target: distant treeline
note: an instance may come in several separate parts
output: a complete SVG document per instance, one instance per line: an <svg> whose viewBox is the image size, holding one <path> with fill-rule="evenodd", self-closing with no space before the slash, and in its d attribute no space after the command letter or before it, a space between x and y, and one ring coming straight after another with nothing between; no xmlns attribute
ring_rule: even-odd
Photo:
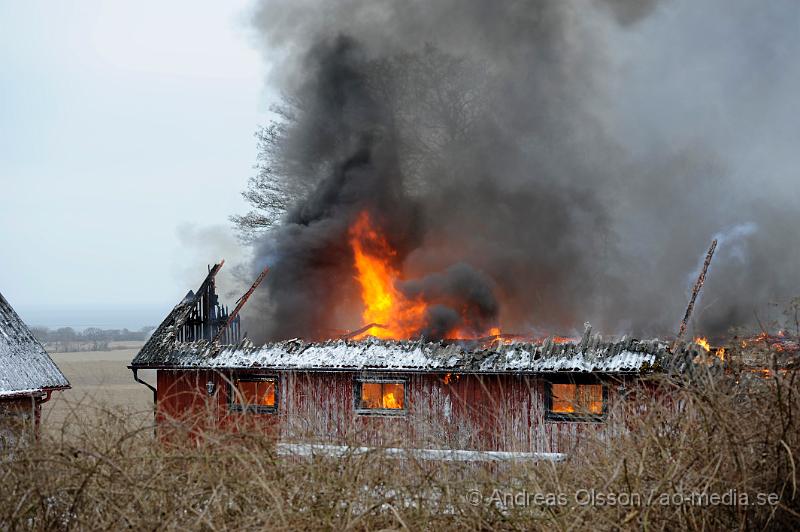
<svg viewBox="0 0 800 532"><path fill-rule="evenodd" d="M56 329L51 329L47 327L30 327L35 337L51 351L57 352L72 351L88 351L109 350L111 342L136 341L145 341L155 327L151 326L145 326L138 330L132 331L126 328L122 329L112 329L88 328L81 330L76 330L71 327L64 327Z"/></svg>

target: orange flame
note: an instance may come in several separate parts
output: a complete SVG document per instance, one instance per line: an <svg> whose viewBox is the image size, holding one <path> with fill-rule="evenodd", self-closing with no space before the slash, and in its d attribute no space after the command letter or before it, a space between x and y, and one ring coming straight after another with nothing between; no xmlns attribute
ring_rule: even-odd
<svg viewBox="0 0 800 532"><path fill-rule="evenodd" d="M448 385L451 383L456 382L460 379L460 374L456 374L454 375L450 373L446 373L442 380L443 384Z"/></svg>
<svg viewBox="0 0 800 532"><path fill-rule="evenodd" d="M349 230L349 239L353 252L357 280L361 288L361 296L364 306L362 316L364 324L375 324L352 338L359 339L369 336L385 339L406 339L418 336L425 326L428 304L425 300L408 298L395 287L395 281L402 280L402 276L393 263L397 254L385 238L372 224L368 212L363 211ZM456 328L444 334L447 339L454 339L474 337L474 333L468 333ZM500 334L500 328L491 328L490 335L495 336Z"/></svg>
<svg viewBox="0 0 800 532"><path fill-rule="evenodd" d="M384 394L382 398L383 404L383 408L394 409L401 409L402 405L395 397L394 393L390 392Z"/></svg>
<svg viewBox="0 0 800 532"><path fill-rule="evenodd" d="M572 343L576 343L580 341L580 338L570 337L555 336L554 338L553 336L553 343L557 344Z"/></svg>
<svg viewBox="0 0 800 532"><path fill-rule="evenodd" d="M383 236L373 229L367 212L362 212L355 223L350 229L350 243L353 250L358 281L361 287L361 295L365 307L362 316L365 324L377 324L355 338L362 338L369 335L384 339L401 338L409 338L421 329L427 306L424 301L416 301L408 299L395 288L394 282L401 277L390 261L396 254Z"/></svg>
<svg viewBox="0 0 800 532"><path fill-rule="evenodd" d="M720 361L724 361L727 353L724 347L713 349L712 348L707 338L703 337L698 337L694 339L694 343L698 345L705 351L710 354L713 350L714 357L715 355Z"/></svg>
<svg viewBox="0 0 800 532"><path fill-rule="evenodd" d="M695 343L701 347L708 353L711 349L710 345L707 339L708 338L699 337L694 339L694 343Z"/></svg>

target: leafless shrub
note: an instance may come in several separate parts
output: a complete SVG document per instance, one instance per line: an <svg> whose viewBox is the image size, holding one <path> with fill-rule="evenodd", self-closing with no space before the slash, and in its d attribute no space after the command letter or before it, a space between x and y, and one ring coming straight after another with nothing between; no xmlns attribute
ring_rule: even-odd
<svg viewBox="0 0 800 532"><path fill-rule="evenodd" d="M797 371L775 372L768 378L739 370L723 373L695 373L690 380L667 378L650 379L630 389L625 400L611 406L610 420L620 420L614 430L583 440L564 463L527 461L478 463L433 460L353 448L333 456L287 456L277 451L273 433L253 422L253 416L233 417L222 431L199 419L170 420L172 429L154 434L151 418L113 410L89 414L71 413L60 431L45 430L37 442L6 450L0 472L0 529L40 529L278 529L543 529L788 529L800 526L800 497L797 472L799 447ZM399 433L387 441L414 446Z"/></svg>

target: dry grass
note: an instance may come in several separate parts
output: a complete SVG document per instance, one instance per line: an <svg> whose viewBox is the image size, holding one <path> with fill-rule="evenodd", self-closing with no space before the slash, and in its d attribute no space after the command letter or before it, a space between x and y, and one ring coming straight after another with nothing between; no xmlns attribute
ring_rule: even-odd
<svg viewBox="0 0 800 532"><path fill-rule="evenodd" d="M67 418L73 415L75 410L79 410L81 415L89 415L111 409L116 410L120 408L142 413L142 420L147 422L151 417L152 393L144 386L133 381L132 374L127 366L139 350L132 349L97 352L75 352L50 354L70 382L72 389L53 394L52 399L43 406L43 430L59 430ZM155 383L155 372L151 370L139 371L140 377Z"/></svg>
<svg viewBox="0 0 800 532"><path fill-rule="evenodd" d="M612 416L628 413L628 426L612 439L584 441L566 463L526 462L484 465L391 458L377 452L331 457L302 458L279 456L271 439L258 431L207 432L190 438L154 439L151 421L116 406L99 413L76 408L59 431L45 432L37 444L6 451L0 471L0 529L263 529L507 529L522 530L645 529L649 530L790 529L800 526L799 460L800 440L797 372L788 372L771 379L752 378L745 374L714 375L702 371L690 380L660 379L660 394L633 392L625 402L613 406ZM746 493L748 504L714 504L713 494L730 496L734 492L739 503ZM608 495L618 495L619 501L608 501Z"/></svg>

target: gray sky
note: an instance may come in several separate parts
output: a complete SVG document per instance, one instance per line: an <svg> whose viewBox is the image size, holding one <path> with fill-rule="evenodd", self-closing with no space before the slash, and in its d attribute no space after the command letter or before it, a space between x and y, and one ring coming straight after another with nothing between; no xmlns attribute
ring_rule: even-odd
<svg viewBox="0 0 800 532"><path fill-rule="evenodd" d="M0 0L0 290L30 324L114 327L138 327L159 322L171 306L202 279L206 264L222 258L241 263L242 248L233 240L227 216L248 210L240 195L256 159L255 128L269 119L269 105L277 99L267 86L267 58L278 64L287 50L272 49L251 23L251 0L205 1ZM795 293L797 255L796 206L800 200L797 147L800 141L798 3L792 0L758 3L745 0L663 1L651 15L622 31L610 31L592 18L580 21L592 27L605 48L606 63L600 70L609 95L606 108L594 110L632 161L685 180L688 196L703 199L702 212L714 222L704 231L678 231L652 216L649 223L627 223L618 236L622 242L650 242L660 251L665 232L697 236L678 271L687 279L712 234L743 223L759 222L753 241L765 243L757 254L770 264L735 270L739 285L731 285L716 271L705 291L709 302L732 291L757 301L756 293ZM295 32L298 21L283 17L274 4L302 5L328 28L333 26L321 3L268 2L262 13L279 34ZM714 183L715 171L726 177L722 191L700 197ZM657 196L644 188L641 204L648 208ZM696 159L708 164L709 175L689 164ZM353 21L352 14L345 9L342 18Z"/></svg>
<svg viewBox="0 0 800 532"><path fill-rule="evenodd" d="M256 154L254 130L267 120L270 100L264 89L265 66L253 46L247 19L247 1L112 2L92 0L54 2L0 0L0 286L0 290L30 324L136 327L157 322L171 305L202 278L206 263L235 246L229 235L227 216L247 209L239 194L252 172ZM205 237L213 244L191 243Z"/></svg>

